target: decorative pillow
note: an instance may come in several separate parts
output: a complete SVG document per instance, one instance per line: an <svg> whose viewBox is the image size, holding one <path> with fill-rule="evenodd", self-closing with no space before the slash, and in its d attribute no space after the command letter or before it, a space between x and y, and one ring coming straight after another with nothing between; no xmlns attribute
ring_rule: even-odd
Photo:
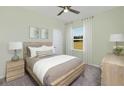
<svg viewBox="0 0 124 93"><path fill-rule="evenodd" d="M36 52L39 51L43 51L43 48L41 47L28 47L30 51L30 57L35 57L36 56Z"/></svg>
<svg viewBox="0 0 124 93"><path fill-rule="evenodd" d="M50 50L54 53L52 54L55 54L55 50L53 46L44 46L46 45L42 46L42 47L44 51Z"/></svg>
<svg viewBox="0 0 124 93"><path fill-rule="evenodd" d="M48 56L49 54L53 54L56 53L54 52L54 47L53 46L45 46L44 44L43 46L40 47L28 47L30 51L30 57L34 57L39 55L37 55L37 52L40 52L44 54L48 53ZM45 52L47 52L45 53ZM49 52L49 53L48 52ZM42 54L41 55L42 55Z"/></svg>
<svg viewBox="0 0 124 93"><path fill-rule="evenodd" d="M51 50L47 50L45 51L37 51L36 53L37 57L42 57L46 56L53 55L53 51Z"/></svg>

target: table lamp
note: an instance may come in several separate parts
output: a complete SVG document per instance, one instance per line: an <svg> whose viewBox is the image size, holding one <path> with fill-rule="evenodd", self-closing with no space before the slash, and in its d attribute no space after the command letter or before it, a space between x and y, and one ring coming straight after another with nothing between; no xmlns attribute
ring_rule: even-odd
<svg viewBox="0 0 124 93"><path fill-rule="evenodd" d="M17 51L22 49L22 42L10 42L9 45L9 50L14 51L14 56L10 59L13 61L18 61L19 60L19 56L17 55Z"/></svg>
<svg viewBox="0 0 124 93"><path fill-rule="evenodd" d="M113 49L114 54L115 54L119 55L122 51L123 49L118 47L118 42L124 42L124 34L111 34L110 38L110 42L115 42L115 46L116 46L114 50Z"/></svg>

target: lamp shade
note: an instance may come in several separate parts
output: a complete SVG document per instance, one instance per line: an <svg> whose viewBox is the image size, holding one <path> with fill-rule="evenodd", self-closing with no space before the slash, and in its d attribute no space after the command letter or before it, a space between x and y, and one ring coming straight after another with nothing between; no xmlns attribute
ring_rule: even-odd
<svg viewBox="0 0 124 93"><path fill-rule="evenodd" d="M22 42L10 42L9 45L9 50L21 50L22 48Z"/></svg>
<svg viewBox="0 0 124 93"><path fill-rule="evenodd" d="M111 34L110 39L111 42L124 42L124 34Z"/></svg>

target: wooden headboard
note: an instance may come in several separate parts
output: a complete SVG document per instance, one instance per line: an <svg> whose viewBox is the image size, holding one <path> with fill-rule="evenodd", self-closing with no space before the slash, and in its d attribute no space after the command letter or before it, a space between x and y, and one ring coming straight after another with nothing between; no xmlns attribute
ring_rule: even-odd
<svg viewBox="0 0 124 93"><path fill-rule="evenodd" d="M39 47L44 45L48 46L52 46L52 42L23 42L23 59L25 60L26 57L29 57L29 53L28 48L29 46L34 47Z"/></svg>

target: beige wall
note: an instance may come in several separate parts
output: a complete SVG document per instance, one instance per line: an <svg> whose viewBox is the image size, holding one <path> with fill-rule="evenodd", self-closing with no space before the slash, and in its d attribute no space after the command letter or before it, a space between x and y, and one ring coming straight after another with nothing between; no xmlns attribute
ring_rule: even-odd
<svg viewBox="0 0 124 93"><path fill-rule="evenodd" d="M112 51L112 47L113 43L109 42L109 38L110 34L117 33L123 33L124 35L124 7L118 7L116 8L115 8L111 10L105 12L95 16L94 19L94 25L93 40L93 59L94 59L92 64L100 64L102 60L102 59L107 53Z"/></svg>
<svg viewBox="0 0 124 93"><path fill-rule="evenodd" d="M53 19L43 16L39 13L33 11L25 10L24 8L20 7L0 7L0 78L4 77L5 75L5 67L7 60L10 60L13 53L10 53L8 50L8 42L17 41L29 41L29 27L28 29L29 25L30 25L42 28L43 27L48 28L49 30L49 37L50 37L48 41L52 41L52 30L55 29L60 29L60 31L64 31L64 23L61 22L54 19Z"/></svg>

